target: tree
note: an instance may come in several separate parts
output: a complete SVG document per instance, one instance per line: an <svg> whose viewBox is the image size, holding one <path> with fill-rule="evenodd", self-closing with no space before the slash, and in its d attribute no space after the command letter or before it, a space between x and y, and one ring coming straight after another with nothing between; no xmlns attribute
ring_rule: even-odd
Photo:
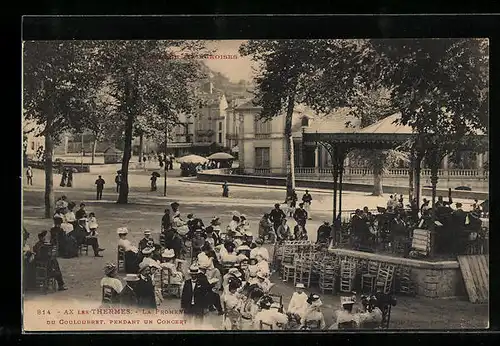
<svg viewBox="0 0 500 346"><path fill-rule="evenodd" d="M254 103L263 107L259 117L266 121L285 113L285 124L284 133L286 140L286 174L287 199L295 187L294 170L294 152L292 132L292 118L295 106L304 101L305 93L309 86L310 75L315 71L313 67L315 58L321 53L321 40L249 40L240 47L240 53L244 56L251 56L253 60L259 62L260 66L259 74L253 79L256 85L254 94L255 96Z"/></svg>
<svg viewBox="0 0 500 346"><path fill-rule="evenodd" d="M32 120L43 129L40 134L45 138L44 152L45 172L45 218L52 218L54 207L53 176L53 155L54 145L60 140L60 136L64 131L81 127L83 117L87 108L84 101L88 91L94 88L97 80L94 71L99 65L93 65L87 58L87 52L92 41L56 41L48 42L40 41L32 42L24 42L23 49L23 114L25 120Z"/></svg>
<svg viewBox="0 0 500 346"><path fill-rule="evenodd" d="M155 123L160 118L165 116L164 108L168 107L171 111L168 115L174 115L176 111L190 111L194 97L194 84L200 77L200 64L195 58L204 45L198 41L105 41L100 44L96 53L107 68L107 73L111 81L111 94L118 102L117 110L122 118L124 125L124 153L122 161L122 183L117 203L123 204L128 202L129 185L128 180L129 163L131 155L133 132L139 116L148 119L143 123ZM174 122L176 119L166 119L167 122ZM179 54L184 54L184 59L179 59Z"/></svg>
<svg viewBox="0 0 500 346"><path fill-rule="evenodd" d="M475 140L474 135L480 133L487 134L488 122L488 83L489 79L488 62L488 41L483 39L414 39L410 40L374 40L370 42L373 49L372 57L375 62L369 69L378 76L380 81L392 90L392 103L402 113L401 123L412 126L417 134L413 145L425 157L431 168L432 203L434 207L439 166L444 156L461 149Z"/></svg>

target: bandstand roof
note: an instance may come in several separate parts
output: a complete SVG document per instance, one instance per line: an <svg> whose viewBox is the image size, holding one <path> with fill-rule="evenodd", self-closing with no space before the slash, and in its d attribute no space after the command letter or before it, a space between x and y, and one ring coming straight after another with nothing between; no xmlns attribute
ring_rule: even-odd
<svg viewBox="0 0 500 346"><path fill-rule="evenodd" d="M327 123L322 124L321 128L312 127L304 130L304 135L303 140L306 143L321 142L326 142L331 144L346 145L353 148L368 148L379 149L392 148L397 145L403 143L410 138L413 132L411 127L394 123L401 116L400 113L396 113L362 129L356 128L348 128L339 130L334 127L329 127Z"/></svg>

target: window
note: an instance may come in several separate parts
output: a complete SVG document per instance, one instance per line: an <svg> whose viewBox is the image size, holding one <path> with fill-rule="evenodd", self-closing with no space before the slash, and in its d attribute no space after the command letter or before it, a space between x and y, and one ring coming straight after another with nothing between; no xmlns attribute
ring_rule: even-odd
<svg viewBox="0 0 500 346"><path fill-rule="evenodd" d="M222 131L222 122L219 122L219 127L218 125L219 131Z"/></svg>
<svg viewBox="0 0 500 346"><path fill-rule="evenodd" d="M270 149L268 148L255 148L255 168L270 168Z"/></svg>
<svg viewBox="0 0 500 346"><path fill-rule="evenodd" d="M267 121L263 120L256 120L255 123L255 134L257 138L261 137L262 138L267 138L271 135L272 124L271 120Z"/></svg>
<svg viewBox="0 0 500 346"><path fill-rule="evenodd" d="M220 131L218 134L218 143L222 143L222 134Z"/></svg>
<svg viewBox="0 0 500 346"><path fill-rule="evenodd" d="M33 140L31 143L31 150L35 150L35 143Z"/></svg>
<svg viewBox="0 0 500 346"><path fill-rule="evenodd" d="M301 120L301 126L306 127L310 126L309 125L309 118L307 116L303 116Z"/></svg>

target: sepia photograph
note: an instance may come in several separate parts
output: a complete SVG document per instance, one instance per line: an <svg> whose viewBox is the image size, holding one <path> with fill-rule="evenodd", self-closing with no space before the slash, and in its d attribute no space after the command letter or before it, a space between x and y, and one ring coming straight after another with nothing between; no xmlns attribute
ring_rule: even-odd
<svg viewBox="0 0 500 346"><path fill-rule="evenodd" d="M318 331L330 333L357 330L483 330L489 327L489 40L485 38L442 38L368 39L98 40L22 41L22 308L24 332L131 331L268 331Z"/></svg>

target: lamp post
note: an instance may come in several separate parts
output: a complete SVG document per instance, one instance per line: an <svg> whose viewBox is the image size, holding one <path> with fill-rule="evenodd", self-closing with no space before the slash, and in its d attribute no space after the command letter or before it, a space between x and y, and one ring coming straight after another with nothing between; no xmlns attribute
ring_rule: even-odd
<svg viewBox="0 0 500 346"><path fill-rule="evenodd" d="M166 162L167 150L168 132L168 125L166 125L165 132L164 151L165 154L164 159L164 191L163 193L165 197L167 194L167 160Z"/></svg>
<svg viewBox="0 0 500 346"><path fill-rule="evenodd" d="M83 170L83 164L84 148L84 138L83 133L82 131L81 138L81 167Z"/></svg>

